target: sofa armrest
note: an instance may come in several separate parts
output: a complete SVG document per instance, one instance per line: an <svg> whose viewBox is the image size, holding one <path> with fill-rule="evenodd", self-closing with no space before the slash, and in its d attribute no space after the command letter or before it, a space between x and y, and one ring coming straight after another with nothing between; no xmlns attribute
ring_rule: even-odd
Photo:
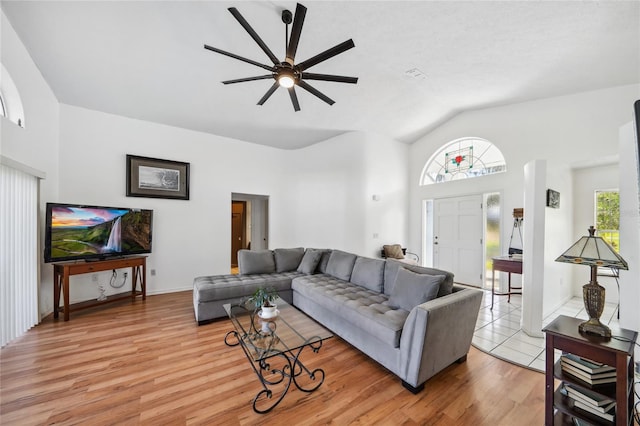
<svg viewBox="0 0 640 426"><path fill-rule="evenodd" d="M403 328L400 344L400 377L407 383L416 388L423 384L426 380L457 360L462 358L468 353L475 328L483 291L455 286L453 294L440 297L415 307L410 313Z"/></svg>

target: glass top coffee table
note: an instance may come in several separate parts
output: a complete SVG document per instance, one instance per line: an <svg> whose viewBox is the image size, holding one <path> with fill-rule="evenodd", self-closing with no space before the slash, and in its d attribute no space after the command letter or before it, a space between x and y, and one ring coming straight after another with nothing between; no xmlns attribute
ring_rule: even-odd
<svg viewBox="0 0 640 426"><path fill-rule="evenodd" d="M277 316L270 318L263 318L261 311L256 312L251 304L243 302L223 305L234 327L225 337L225 343L229 346L240 346L261 383L263 388L253 400L253 409L258 413L267 413L280 403L288 391L292 382L299 389L305 392L313 392L324 382L325 372L319 368L310 371L303 363L301 357L305 348L311 349L312 353L317 353L322 346L322 341L333 336L332 333L280 298L275 301L278 312Z"/></svg>

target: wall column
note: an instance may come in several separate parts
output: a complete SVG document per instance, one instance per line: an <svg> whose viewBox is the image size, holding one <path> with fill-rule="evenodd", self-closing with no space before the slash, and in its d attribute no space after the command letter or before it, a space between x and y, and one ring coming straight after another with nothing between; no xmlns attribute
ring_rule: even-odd
<svg viewBox="0 0 640 426"><path fill-rule="evenodd" d="M524 165L524 193L523 280L522 313L521 325L524 332L531 336L542 337L543 292L544 282L544 254L545 232L546 178L546 160L534 160Z"/></svg>

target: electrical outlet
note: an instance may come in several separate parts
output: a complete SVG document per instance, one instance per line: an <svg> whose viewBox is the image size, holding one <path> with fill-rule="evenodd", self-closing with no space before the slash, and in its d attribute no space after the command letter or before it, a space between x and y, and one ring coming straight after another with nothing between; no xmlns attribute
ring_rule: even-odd
<svg viewBox="0 0 640 426"><path fill-rule="evenodd" d="M379 234L377 233L373 233L373 238L375 239L379 238Z"/></svg>
<svg viewBox="0 0 640 426"><path fill-rule="evenodd" d="M92 282L98 282L98 275L96 274L92 274L91 278L92 280Z"/></svg>
<svg viewBox="0 0 640 426"><path fill-rule="evenodd" d="M123 272L124 280L126 280L128 276L128 272L124 272L124 274Z"/></svg>
<svg viewBox="0 0 640 426"><path fill-rule="evenodd" d="M156 274L156 270L155 269L151 269L150 271L150 275L153 276L157 275Z"/></svg>

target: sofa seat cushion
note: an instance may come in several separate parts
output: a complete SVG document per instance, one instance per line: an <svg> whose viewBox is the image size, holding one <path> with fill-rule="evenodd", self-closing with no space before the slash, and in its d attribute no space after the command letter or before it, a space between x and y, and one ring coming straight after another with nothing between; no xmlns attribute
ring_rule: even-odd
<svg viewBox="0 0 640 426"><path fill-rule="evenodd" d="M375 292L358 285L338 279L328 274L317 274L307 276L297 277L292 282L292 289L300 294L332 312L346 321L360 328L365 332L390 345L395 348L399 347L402 329L409 312L403 309L394 309L388 303L388 297L382 293Z"/></svg>
<svg viewBox="0 0 640 426"><path fill-rule="evenodd" d="M198 291L198 301L205 302L230 299L235 297L239 298L252 295L255 290L260 287L272 287L277 291L289 290L293 278L304 275L296 271L273 274L233 275L205 276L194 279L194 291Z"/></svg>

